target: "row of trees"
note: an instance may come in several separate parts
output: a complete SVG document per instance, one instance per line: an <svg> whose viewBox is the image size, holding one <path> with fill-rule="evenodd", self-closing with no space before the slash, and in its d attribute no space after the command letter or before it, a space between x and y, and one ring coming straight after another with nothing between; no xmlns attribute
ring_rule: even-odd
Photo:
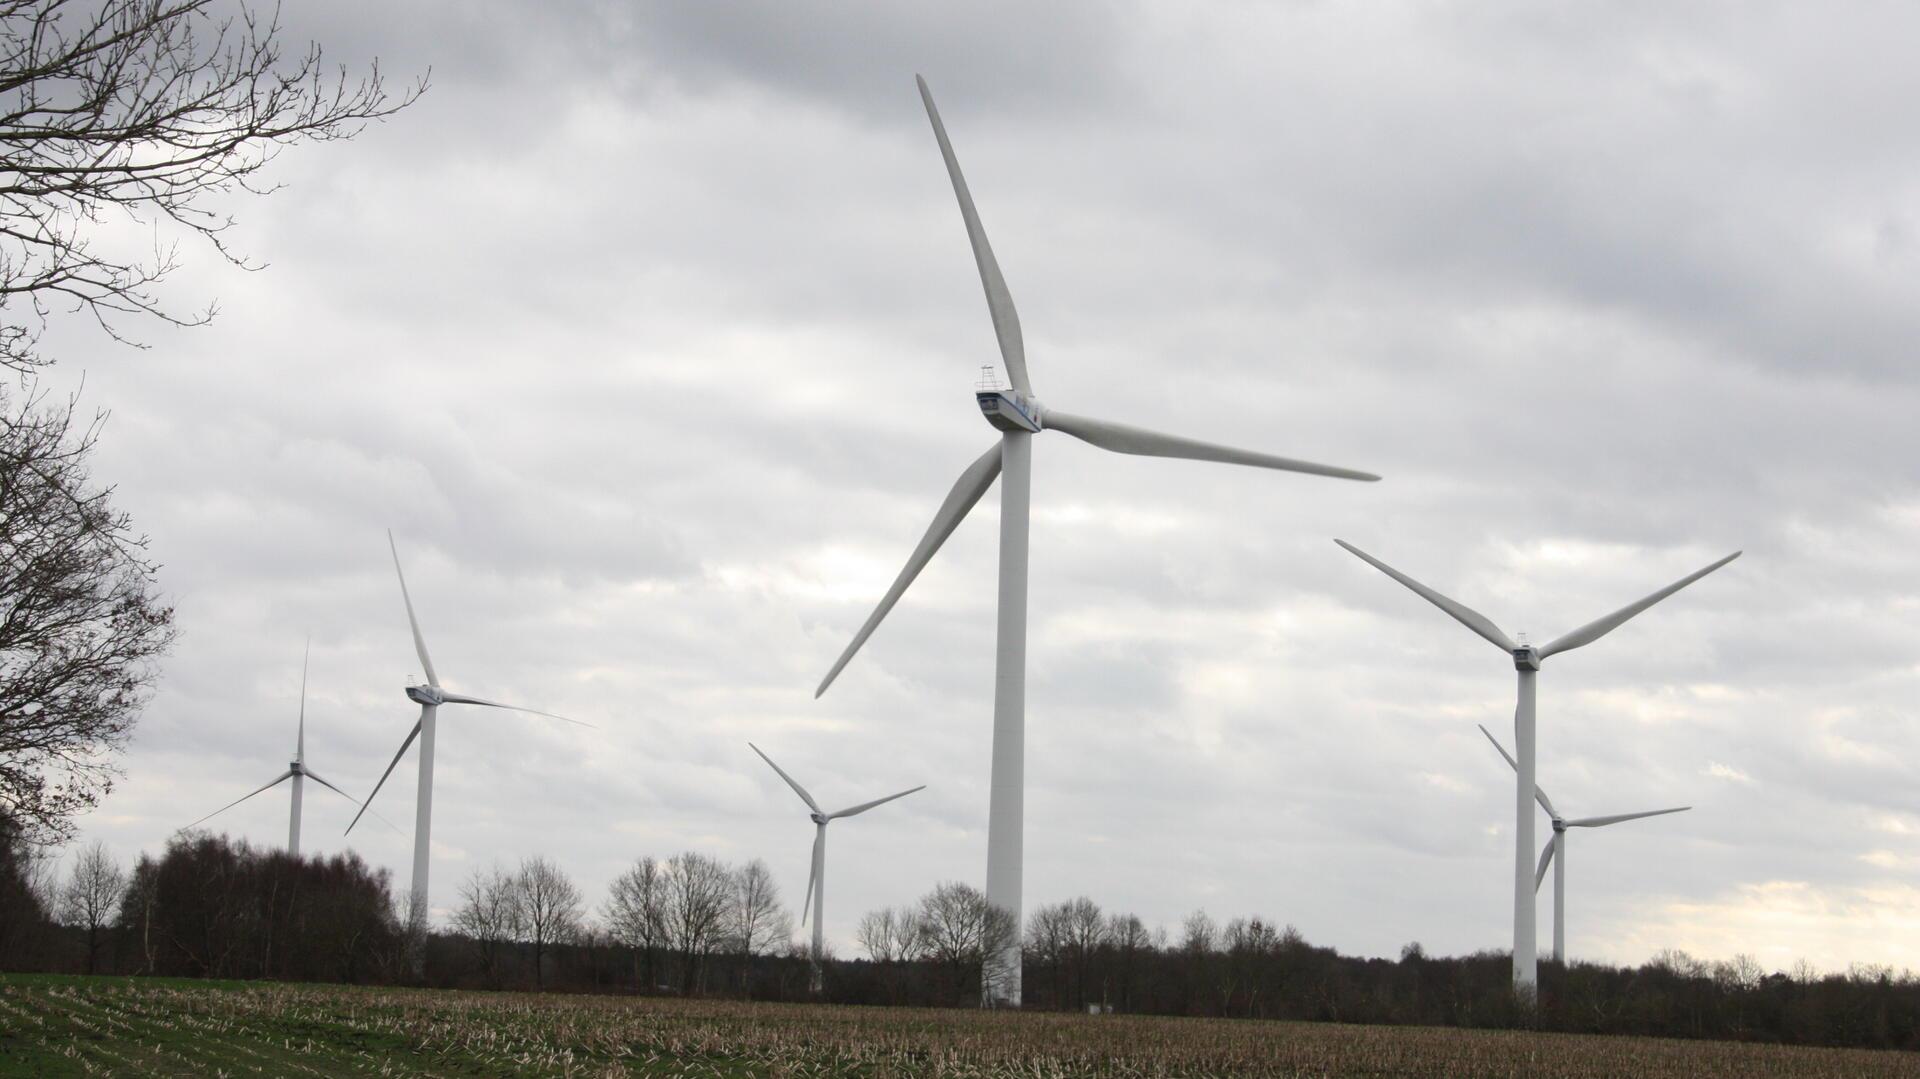
<svg viewBox="0 0 1920 1079"><path fill-rule="evenodd" d="M159 858L143 856L128 872L98 843L83 849L64 878L15 828L12 842L0 842L0 969L44 969L88 972L311 981L389 981L398 978L406 936L395 910L387 871L372 869L355 854L302 858L203 833L175 839Z"/></svg>
<svg viewBox="0 0 1920 1079"><path fill-rule="evenodd" d="M632 954L632 989L645 991L676 990L691 994L714 988L736 988L747 995L753 992L754 959L786 949L792 926L767 865L756 859L736 868L694 851L663 860L644 857L614 881L597 925L590 922L582 893L555 863L540 857L527 859L512 873L498 866L477 870L463 884L451 924L470 944L483 982L499 988L528 973L535 989L544 987L553 952L567 946L597 950L621 947ZM710 982L717 954L739 958L739 981Z"/></svg>
<svg viewBox="0 0 1920 1079"><path fill-rule="evenodd" d="M663 861L644 856L614 881L602 912L605 933L611 942L632 952L634 987L655 990L674 988L689 994L707 990L716 954L737 957L737 989L745 995L754 994L757 958L782 953L798 955L791 943L792 919L782 903L769 867L757 858L736 869L698 852L687 852Z"/></svg>
<svg viewBox="0 0 1920 1079"><path fill-rule="evenodd" d="M1823 976L1806 965L1770 973L1748 956L1710 963L1669 951L1638 967L1545 963L1537 1006L1523 1008L1511 993L1509 956L1496 952L1437 959L1411 943L1396 960L1349 957L1308 943L1295 929L1256 917L1217 921L1197 911L1171 933L1082 897L1034 909L1024 928L1024 995L1027 1008L1346 1022L1498 1027L1920 1049L1920 977L1879 967ZM406 898L355 856L295 858L220 837L191 834L125 872L97 843L81 852L63 876L0 816L0 968L384 983L410 979ZM634 862L595 909L559 866L544 857L480 869L465 881L448 929L425 940L431 985L718 995L807 1000L807 955L764 862L734 866L697 852ZM1015 931L1013 919L968 885L946 882L908 906L871 911L858 921L860 959L827 959L824 999L839 1003L973 1006Z"/></svg>
<svg viewBox="0 0 1920 1079"><path fill-rule="evenodd" d="M1016 939L1017 924L1010 912L991 904L980 890L953 882L938 885L915 905L871 912L860 918L855 937L868 954L873 970L865 973L883 989L885 1003L919 1002L942 1005L977 1003L982 985L1000 982L1006 975L1007 946Z"/></svg>

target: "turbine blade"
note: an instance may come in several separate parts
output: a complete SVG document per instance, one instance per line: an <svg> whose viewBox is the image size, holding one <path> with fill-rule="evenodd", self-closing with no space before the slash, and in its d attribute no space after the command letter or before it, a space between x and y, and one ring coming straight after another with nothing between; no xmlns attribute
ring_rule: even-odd
<svg viewBox="0 0 1920 1079"><path fill-rule="evenodd" d="M599 729L592 724L551 713L516 705L497 702L461 694L443 692L442 696L445 703L454 704L467 704L516 711L540 716L591 729Z"/></svg>
<svg viewBox="0 0 1920 1079"><path fill-rule="evenodd" d="M1045 429L1061 431L1097 447L1118 453L1167 458L1186 459L1242 465L1361 481L1377 481L1381 477L1371 473L1298 460L1166 434L1132 426L1050 410L1043 413L1042 424Z"/></svg>
<svg viewBox="0 0 1920 1079"><path fill-rule="evenodd" d="M304 763L304 705L306 696L308 669L310 657L310 634L303 652L303 663L296 752L296 760Z"/></svg>
<svg viewBox="0 0 1920 1079"><path fill-rule="evenodd" d="M1484 726L1480 724L1479 728L1514 771L1518 773L1517 763L1501 744ZM1536 800L1551 817L1558 819L1558 814L1540 786L1536 783L1534 792Z"/></svg>
<svg viewBox="0 0 1920 1079"><path fill-rule="evenodd" d="M357 805L362 804L345 791L329 782L310 769L306 769L305 775ZM371 811L371 815L391 830L403 837L407 834L392 822L376 811Z"/></svg>
<svg viewBox="0 0 1920 1079"><path fill-rule="evenodd" d="M824 813L810 794L789 775L756 746L749 742L750 747L790 786L815 813Z"/></svg>
<svg viewBox="0 0 1920 1079"><path fill-rule="evenodd" d="M240 798L235 800L220 808L177 830L181 832L187 831L229 809L267 790L292 777L293 773L289 770L282 773L270 782Z"/></svg>
<svg viewBox="0 0 1920 1079"><path fill-rule="evenodd" d="M1597 640L1653 605L1739 557L1742 552L1737 551L1632 604L1561 636L1540 649L1539 655L1542 660L1554 654L1589 644Z"/></svg>
<svg viewBox="0 0 1920 1079"><path fill-rule="evenodd" d="M827 815L829 819L835 819L854 816L885 803L925 789L925 784L914 788L855 806Z"/></svg>
<svg viewBox="0 0 1920 1079"><path fill-rule="evenodd" d="M1651 811L1577 819L1566 821L1567 827L1602 827L1631 820L1675 813L1689 810L1691 806L1684 806Z"/></svg>
<svg viewBox="0 0 1920 1079"><path fill-rule="evenodd" d="M1505 750L1503 745L1482 725L1477 725L1487 739L1506 761L1514 771L1518 771L1517 761Z"/></svg>
<svg viewBox="0 0 1920 1079"><path fill-rule="evenodd" d="M1010 382L1023 394L1032 395L1026 367L1022 331L1012 297L990 246L946 131L925 80L916 74L916 81L940 148L962 215L981 278L1000 351Z"/></svg>
<svg viewBox="0 0 1920 1079"><path fill-rule="evenodd" d="M429 684L437 688L439 683L422 634L410 597L401 567L392 533L389 528L389 540L397 575L399 580L416 650Z"/></svg>
<svg viewBox="0 0 1920 1079"><path fill-rule="evenodd" d="M817 828L810 864L810 875L800 923L804 925L813 900L822 857L821 847L824 837L824 831Z"/></svg>
<svg viewBox="0 0 1920 1079"><path fill-rule="evenodd" d="M345 832L350 833L359 820L370 808L373 800L404 754L418 736L421 730L426 706L423 706L421 719L416 722L391 762L365 801L360 803L361 808Z"/></svg>
<svg viewBox="0 0 1920 1079"><path fill-rule="evenodd" d="M340 788L326 780L313 770L309 768L304 770L305 776L326 788L333 791L357 805L361 803L355 798Z"/></svg>
<svg viewBox="0 0 1920 1079"><path fill-rule="evenodd" d="M1001 467L1001 449L997 442L993 447L971 464L957 480L920 541L888 591L815 690L815 697L822 695L874 631L937 551L999 475Z"/></svg>
<svg viewBox="0 0 1920 1079"><path fill-rule="evenodd" d="M1554 839L1550 837L1542 851L1536 872L1536 892L1543 882L1545 874L1550 865L1555 847Z"/></svg>
<svg viewBox="0 0 1920 1079"><path fill-rule="evenodd" d="M1415 592L1502 650L1511 653L1517 647L1511 639L1484 615L1412 579L1343 540L1335 539L1337 544Z"/></svg>

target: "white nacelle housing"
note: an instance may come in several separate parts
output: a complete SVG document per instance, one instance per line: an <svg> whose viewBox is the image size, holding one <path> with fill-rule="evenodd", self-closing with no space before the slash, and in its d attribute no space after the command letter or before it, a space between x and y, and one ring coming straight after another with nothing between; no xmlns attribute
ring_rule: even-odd
<svg viewBox="0 0 1920 1079"><path fill-rule="evenodd" d="M1037 402L1028 399L1016 390L979 391L976 396L982 413L993 426L1002 430L1035 433L1041 432L1040 409Z"/></svg>

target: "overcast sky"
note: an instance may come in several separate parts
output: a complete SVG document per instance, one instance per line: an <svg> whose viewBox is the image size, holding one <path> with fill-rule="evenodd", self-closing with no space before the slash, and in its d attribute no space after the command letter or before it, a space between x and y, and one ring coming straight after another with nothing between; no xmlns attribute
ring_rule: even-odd
<svg viewBox="0 0 1920 1079"><path fill-rule="evenodd" d="M1577 957L1640 962L1657 951L1920 966L1920 665L1920 303L1920 70L1910 59L1920 17L1904 5L1416 3L1261 6L499 3L289 3L286 30L354 66L376 55L396 78L433 69L425 99L350 143L293 150L273 168L284 191L239 205L238 245L270 268L247 275L197 248L171 295L222 309L209 329L145 332L145 353L56 326L52 382L112 411L97 468L153 540L182 634L111 797L80 824L126 860L283 768L292 751L303 639L312 634L308 762L356 795L369 789L417 715L401 688L420 678L385 543L393 528L438 672L449 688L579 717L597 731L500 711L445 709L439 731L432 898L443 913L474 868L544 852L569 868L593 902L634 858L690 850L769 862L797 912L812 833L803 807L747 749L749 738L836 806L925 782L927 790L831 830L827 932L844 955L861 912L984 875L998 494L988 495L826 697L811 692L905 559L954 479L995 438L970 398L979 366L999 360L972 258L912 77L930 80L1021 313L1036 394L1061 409L1382 473L1379 485L1108 454L1061 435L1035 441L1028 713L1026 905L1083 895L1174 930L1189 911L1266 917L1349 953L1502 949L1510 945L1513 778L1474 725L1511 737L1512 662L1332 541L1342 537L1541 643L1737 549L1746 556L1540 676L1539 781L1569 816L1691 805L1691 812L1570 837L1569 949ZM342 838L352 807L310 790L307 849L355 848L406 887L411 839L374 825ZM284 787L214 822L263 845L284 841ZM410 830L415 781L410 755L375 806Z"/></svg>

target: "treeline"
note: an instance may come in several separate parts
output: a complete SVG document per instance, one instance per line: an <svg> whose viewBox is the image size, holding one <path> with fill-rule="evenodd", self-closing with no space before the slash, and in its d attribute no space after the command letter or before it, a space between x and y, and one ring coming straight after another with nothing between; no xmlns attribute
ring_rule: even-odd
<svg viewBox="0 0 1920 1079"><path fill-rule="evenodd" d="M406 939L396 915L386 870L373 870L355 854L302 858L200 833L172 842L160 859L142 857L128 873L98 843L81 851L66 875L56 873L54 863L19 843L0 855L0 969L302 981L391 982L403 977Z"/></svg>
<svg viewBox="0 0 1920 1079"><path fill-rule="evenodd" d="M389 875L350 855L298 859L223 837L192 833L123 871L97 843L60 868L0 822L0 969L411 984L416 947L425 949L425 984L448 987L725 996L877 1005L978 1006L980 985L1013 933L1012 920L967 884L940 884L911 906L873 911L858 922L859 957L826 957L823 994L808 993L809 958L765 863L728 864L697 852L638 860L594 907L559 867L543 858L476 870L464 881L447 929L418 939L405 923L406 897L393 892ZM1876 966L1823 976L1803 964L1791 972L1767 972L1749 957L1709 963L1670 951L1639 967L1542 963L1537 1007L1515 1000L1505 952L1436 959L1410 943L1397 960L1354 958L1308 944L1296 930L1255 917L1217 921L1197 912L1172 933L1081 898L1034 908L1025 924L1023 985L1026 1008L1336 1022L1501 1027L1920 1050L1920 978Z"/></svg>

